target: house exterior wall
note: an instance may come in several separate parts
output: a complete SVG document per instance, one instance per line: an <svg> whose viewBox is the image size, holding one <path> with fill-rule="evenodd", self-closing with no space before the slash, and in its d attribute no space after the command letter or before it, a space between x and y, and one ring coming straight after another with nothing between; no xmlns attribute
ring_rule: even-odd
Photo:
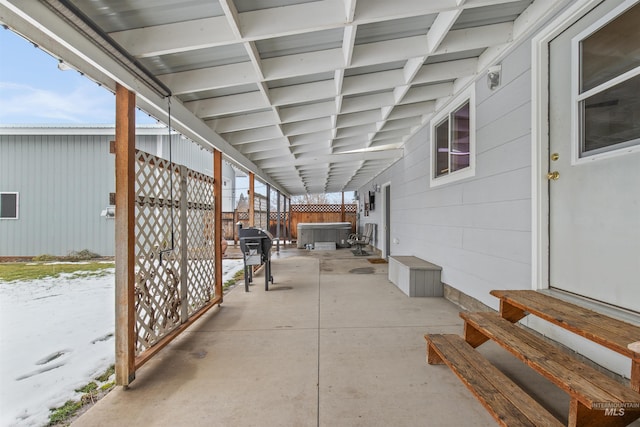
<svg viewBox="0 0 640 427"><path fill-rule="evenodd" d="M0 128L0 192L19 192L19 219L0 219L0 257L35 256L43 254L66 255L73 251L88 250L104 256L112 256L115 252L114 240L115 226L113 219L101 216L101 212L109 205L109 194L115 192L115 156L109 153L109 142L114 139L114 128L104 130L104 134L71 134L76 131L71 127L68 134L60 134L59 129L49 133L42 128L32 134L4 132ZM182 139L181 135L172 135L173 145L171 155L174 162L185 165L197 171L211 175L213 166L213 155L189 140ZM140 149L168 159L169 155L168 134L137 134L136 145ZM235 173L230 165L223 161L223 180L229 183L229 188L223 190L223 199L232 205L232 196L235 185ZM96 129L91 129L90 133L96 133Z"/></svg>
<svg viewBox="0 0 640 427"><path fill-rule="evenodd" d="M404 157L359 190L361 204L374 184L391 186L391 255L413 255L443 267L441 279L444 283L497 310L500 302L488 293L494 289L528 289L546 287L546 279L534 275L534 241L543 230L532 230L533 214L541 201L532 196L532 188L542 171L533 171L531 166L539 164L533 157L539 147L532 147L533 135L532 95L535 72L532 68L532 38L514 48L502 61L501 85L493 91L486 86L486 74L478 75L475 86L476 124L476 169L474 177L433 188L429 188L430 161L430 125L426 126L406 143ZM608 369L629 378L629 359L533 316L528 316L522 322L544 335L556 340ZM365 218L360 210L360 223L373 222L382 224L383 206L378 202L376 208ZM381 193L376 193L376 200L382 200ZM378 239L376 245L380 250L382 242ZM623 318L624 313L613 314ZM613 1L612 7L621 2Z"/></svg>
<svg viewBox="0 0 640 427"><path fill-rule="evenodd" d="M405 144L405 155L393 166L374 179L375 184L391 184L391 255L413 255L443 267L442 281L494 308L498 308L497 300L488 294L491 289L527 289L531 287L531 52L530 43L523 43L502 61L502 81L500 86L492 92L485 83L485 74L479 77L475 86L476 96L476 172L475 177L433 188L429 187L430 161L430 126L426 126ZM361 216L361 223L382 221L382 196L379 192L376 196L376 208L366 217ZM372 187L371 183L360 190L361 196L365 196Z"/></svg>

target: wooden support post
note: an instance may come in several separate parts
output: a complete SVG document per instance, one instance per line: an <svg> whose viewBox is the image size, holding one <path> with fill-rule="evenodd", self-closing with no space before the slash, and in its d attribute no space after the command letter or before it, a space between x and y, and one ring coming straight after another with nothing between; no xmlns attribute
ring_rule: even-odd
<svg viewBox="0 0 640 427"><path fill-rule="evenodd" d="M249 201L248 199L249 205L249 226L252 227L255 225L255 205L254 207L255 199L255 175L250 172L249 175Z"/></svg>
<svg viewBox="0 0 640 427"><path fill-rule="evenodd" d="M116 90L116 119L115 134L116 170L115 262L116 267L115 278L116 315L115 322L115 344L116 350L115 359L116 385L127 386L135 379L135 345L136 341L135 330L135 276L134 272L135 264L135 151L135 112L136 94L117 83Z"/></svg>
<svg viewBox="0 0 640 427"><path fill-rule="evenodd" d="M276 227L277 243L277 250L276 250L279 254L280 248L280 232L281 212L281 208L280 204L281 194L279 190L277 192L277 223Z"/></svg>
<svg viewBox="0 0 640 427"><path fill-rule="evenodd" d="M289 197L289 203L288 218L289 238L290 242L292 239L292 230L291 226L292 220L292 215L291 200Z"/></svg>
<svg viewBox="0 0 640 427"><path fill-rule="evenodd" d="M270 209L271 199L271 188L270 184L266 184L266 222L265 231L269 231L270 227L271 207Z"/></svg>
<svg viewBox="0 0 640 427"><path fill-rule="evenodd" d="M527 315L525 311L511 304L503 299L500 299L500 311L501 317L513 323L516 323Z"/></svg>
<svg viewBox="0 0 640 427"><path fill-rule="evenodd" d="M429 340L427 338L427 363L431 365L444 364L443 360L437 352ZM425 339L429 336L425 335Z"/></svg>
<svg viewBox="0 0 640 427"><path fill-rule="evenodd" d="M286 247L286 241L291 241L291 232L290 227L288 223L290 219L290 211L289 213L291 203L290 198L285 197L284 200L284 209L283 209L285 217L284 221L285 233L285 249Z"/></svg>
<svg viewBox="0 0 640 427"><path fill-rule="evenodd" d="M222 288L222 238L223 238L222 223L222 152L214 149L214 163L213 167L214 175L214 245L215 267L215 295L219 298L219 303L222 303L222 297L223 293Z"/></svg>
<svg viewBox="0 0 640 427"><path fill-rule="evenodd" d="M479 346L489 340L488 338L474 327L467 322L465 322L464 327L464 335L465 341L469 344L474 348Z"/></svg>

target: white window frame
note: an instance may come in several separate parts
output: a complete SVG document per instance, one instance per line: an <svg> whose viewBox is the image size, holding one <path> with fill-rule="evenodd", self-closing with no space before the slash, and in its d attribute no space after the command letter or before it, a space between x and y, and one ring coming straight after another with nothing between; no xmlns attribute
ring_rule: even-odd
<svg viewBox="0 0 640 427"><path fill-rule="evenodd" d="M19 205L20 207L19 198L19 192L0 191L0 195L11 194L15 195L16 197L15 205L16 215L15 217L0 217L0 220L15 220L19 219Z"/></svg>
<svg viewBox="0 0 640 427"><path fill-rule="evenodd" d="M475 93L475 82L460 93L431 119L430 126L430 146L431 164L429 178L430 187L435 187L447 184L471 177L475 176L476 156ZM447 119L451 122L451 116L455 112L467 102L469 103L469 166L463 169L453 172L449 172L445 175L436 177L435 174L437 166L437 142L435 136L437 126ZM449 125L449 143L451 143L451 137L452 127Z"/></svg>
<svg viewBox="0 0 640 427"><path fill-rule="evenodd" d="M640 66L615 77L585 92L580 95L580 59L581 53L580 42L599 30L618 17L635 4L635 0L628 0L605 15L572 39L571 68L571 136L572 141L571 148L571 165L577 165L633 153L640 151L640 144L626 145L596 153L580 156L581 148L582 121L581 117L580 102L611 87L628 80L640 74Z"/></svg>

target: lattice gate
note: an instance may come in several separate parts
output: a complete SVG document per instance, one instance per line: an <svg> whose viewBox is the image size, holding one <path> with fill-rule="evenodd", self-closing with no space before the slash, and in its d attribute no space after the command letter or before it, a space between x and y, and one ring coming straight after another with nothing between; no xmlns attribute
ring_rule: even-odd
<svg viewBox="0 0 640 427"><path fill-rule="evenodd" d="M267 222L267 197L260 194L254 194L254 226L260 228L266 229L268 225Z"/></svg>
<svg viewBox="0 0 640 427"><path fill-rule="evenodd" d="M215 298L215 261L213 240L214 218L214 195L213 178L136 149L135 259L135 331L136 339L135 350L137 358L168 335Z"/></svg>

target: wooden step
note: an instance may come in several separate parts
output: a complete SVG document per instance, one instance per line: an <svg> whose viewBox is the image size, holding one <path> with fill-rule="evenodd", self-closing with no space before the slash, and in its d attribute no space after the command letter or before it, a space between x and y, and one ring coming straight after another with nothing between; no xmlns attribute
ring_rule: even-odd
<svg viewBox="0 0 640 427"><path fill-rule="evenodd" d="M465 339L470 345L475 347L490 339L497 343L569 394L572 400L572 410L569 415L569 419L584 420L573 425L584 425L586 419L598 420L599 425L625 425L640 417L640 393L616 381L590 366L578 360L567 352L527 331L522 327L502 318L499 314L487 312L479 313L470 313L462 312L461 316L465 321ZM627 413L619 417L605 417L605 408L625 408ZM611 424L612 420L618 424Z"/></svg>
<svg viewBox="0 0 640 427"><path fill-rule="evenodd" d="M628 357L639 355L630 349L628 345L640 340L640 327L602 314L551 296L531 290L494 290L489 293L501 300L501 312L504 318L513 322L521 319L527 312L595 342ZM506 313L521 313L520 318L515 318Z"/></svg>
<svg viewBox="0 0 640 427"><path fill-rule="evenodd" d="M516 322L529 313L570 331L627 357L631 358L630 386L634 390L640 392L640 353L637 349L640 338L640 326L631 324L542 293L531 290L492 290L491 294L500 299L500 310L502 317L512 322Z"/></svg>
<svg viewBox="0 0 640 427"><path fill-rule="evenodd" d="M562 426L561 422L554 417L536 401L514 383L467 343L461 336L454 335L430 334L425 336L427 343L427 359L430 364L446 363L450 368L471 391L501 426Z"/></svg>

